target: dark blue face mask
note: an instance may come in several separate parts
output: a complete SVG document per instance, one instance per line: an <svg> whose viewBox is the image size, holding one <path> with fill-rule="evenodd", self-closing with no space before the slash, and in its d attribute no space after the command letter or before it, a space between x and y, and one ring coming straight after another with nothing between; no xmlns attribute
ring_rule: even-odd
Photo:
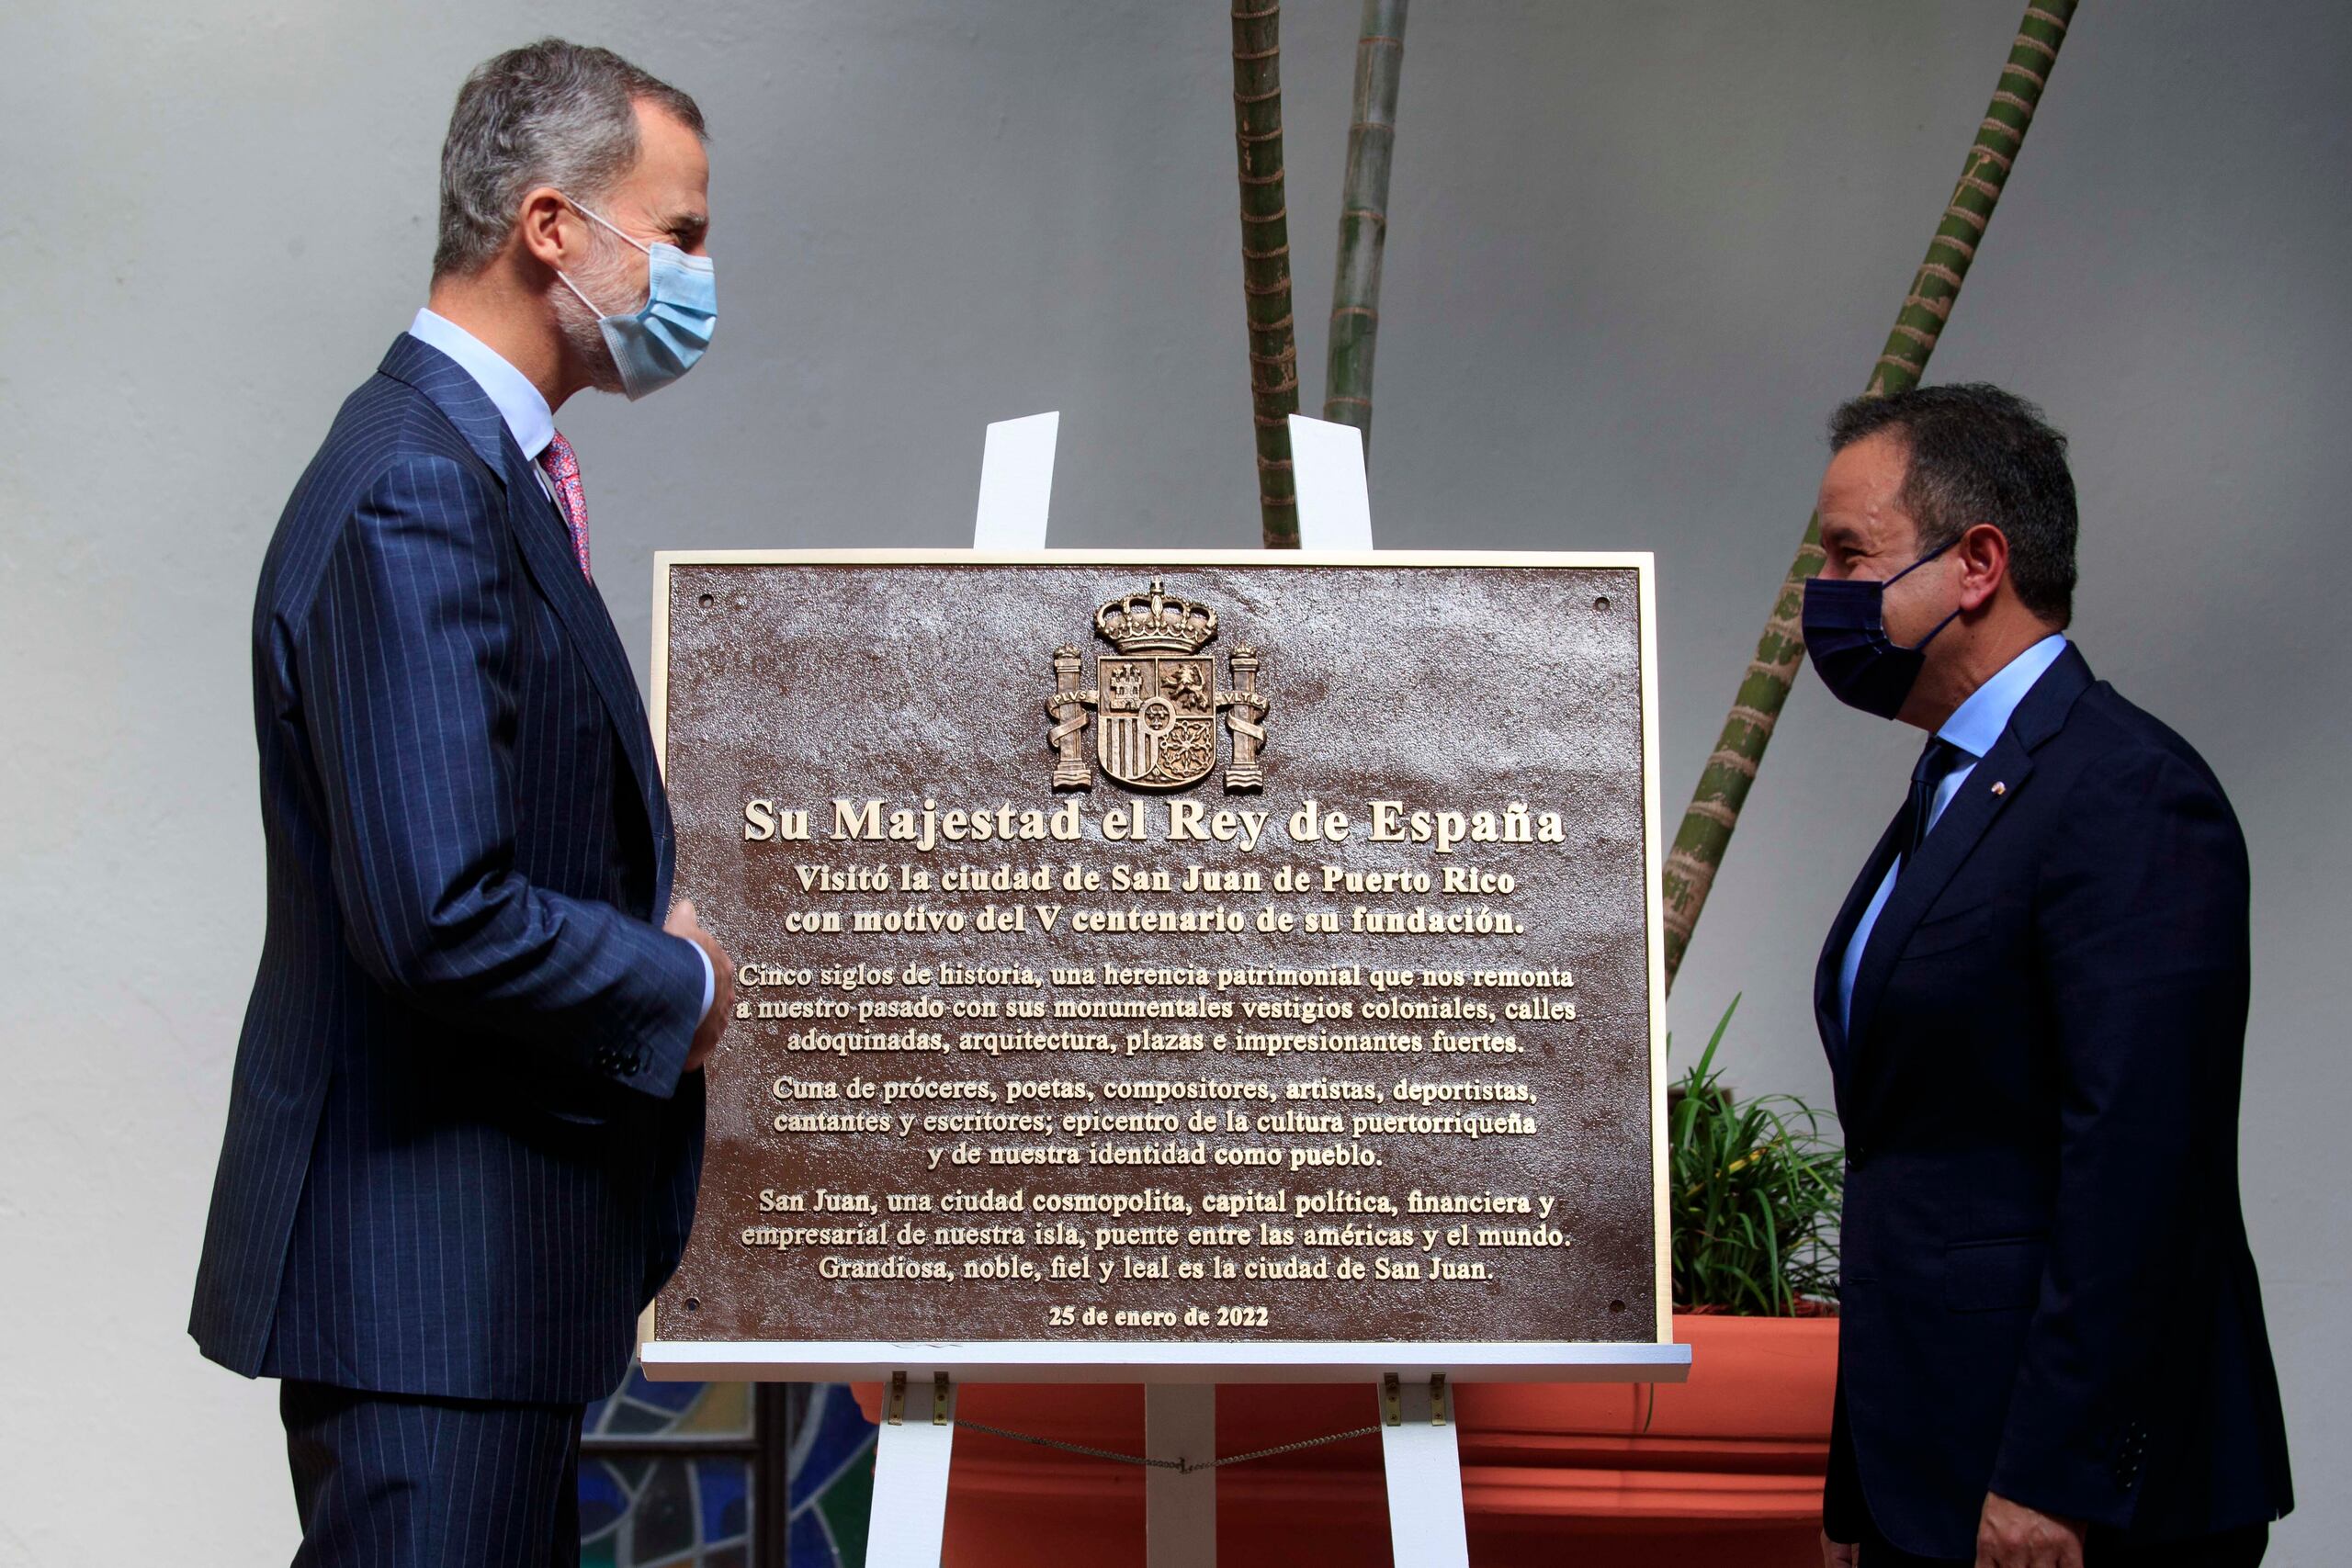
<svg viewBox="0 0 2352 1568"><path fill-rule="evenodd" d="M1957 607L1917 644L1905 647L1891 643L1884 627L1882 602L1885 589L1951 548L1950 541L1884 581L1810 579L1805 582L1802 615L1803 633L1809 659L1830 693L1849 705L1889 720L1895 718L1924 665L1924 647L1961 613Z"/></svg>

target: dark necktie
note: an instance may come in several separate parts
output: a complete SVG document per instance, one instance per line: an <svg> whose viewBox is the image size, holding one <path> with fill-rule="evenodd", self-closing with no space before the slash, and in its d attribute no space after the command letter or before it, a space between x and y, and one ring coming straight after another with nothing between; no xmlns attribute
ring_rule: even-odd
<svg viewBox="0 0 2352 1568"><path fill-rule="evenodd" d="M1913 772L1909 799L1911 828L1905 859L1906 866L1916 856L1930 829L1935 797L1941 784L1953 771L1977 761L1976 755L1936 735L1928 740Z"/></svg>

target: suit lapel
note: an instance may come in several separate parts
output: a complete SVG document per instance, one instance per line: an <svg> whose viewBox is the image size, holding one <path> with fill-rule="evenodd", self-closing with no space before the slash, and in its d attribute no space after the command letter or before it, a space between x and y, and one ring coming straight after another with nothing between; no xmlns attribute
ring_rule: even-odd
<svg viewBox="0 0 2352 1568"><path fill-rule="evenodd" d="M1852 886L1825 942L1816 965L1814 994L1817 1028L1835 1074L1842 1079L1849 1055L1846 1030L1838 1004L1838 977L1845 953L1858 924L1908 833L1909 815L1907 802L1887 827Z"/></svg>
<svg viewBox="0 0 2352 1568"><path fill-rule="evenodd" d="M403 333L386 355L379 370L413 388L434 403L501 482L506 493L509 521L531 579L562 622L616 730L639 789L656 852L658 908L666 903L672 841L667 805L651 750L649 726L623 647L601 595L580 571L563 524L490 397L465 369L437 349Z"/></svg>
<svg viewBox="0 0 2352 1568"><path fill-rule="evenodd" d="M602 596L581 570L560 518L502 421L503 467L508 496L510 520L531 577L567 627L573 649L584 663L617 731L645 807L665 882L670 838L666 805L650 744L650 727L622 645Z"/></svg>
<svg viewBox="0 0 2352 1568"><path fill-rule="evenodd" d="M2062 727L2075 700L2093 682L2087 664L2070 644L2021 701L1997 743L1974 766L1922 844L1915 860L1904 868L1866 942L1857 972L1849 1011L1851 1042L1867 1041L1874 1010L1911 935L2004 810L2020 796L2033 772L2032 753ZM1860 1050L1849 1047L1848 1060L1860 1066Z"/></svg>
<svg viewBox="0 0 2352 1568"><path fill-rule="evenodd" d="M1971 854L2003 807L2017 797L2032 768L2026 750L2012 729L1974 767L1922 843L1915 859L1905 865L1866 942L1857 972L1849 1013L1853 1039L1867 1039L1871 1014L1897 959L1924 916Z"/></svg>

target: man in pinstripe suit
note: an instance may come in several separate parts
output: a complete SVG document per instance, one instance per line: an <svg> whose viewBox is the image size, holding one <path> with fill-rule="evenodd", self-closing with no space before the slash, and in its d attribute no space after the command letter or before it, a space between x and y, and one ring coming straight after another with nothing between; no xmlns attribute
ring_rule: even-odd
<svg viewBox="0 0 2352 1568"><path fill-rule="evenodd" d="M701 1074L730 1006L729 961L684 903L670 913L673 828L629 664L589 571L584 498L551 412L585 386L640 394L681 372L700 349L638 358L670 273L708 284L703 119L690 98L607 52L547 40L487 62L461 90L443 156L440 232L429 305L343 409L288 504L263 566L254 624L254 690L267 859L267 931L242 1038L190 1326L205 1354L243 1374L278 1377L306 1563L513 1564L575 1562L579 1413L626 1372L635 1315L674 1267L692 1220L704 1129Z"/></svg>

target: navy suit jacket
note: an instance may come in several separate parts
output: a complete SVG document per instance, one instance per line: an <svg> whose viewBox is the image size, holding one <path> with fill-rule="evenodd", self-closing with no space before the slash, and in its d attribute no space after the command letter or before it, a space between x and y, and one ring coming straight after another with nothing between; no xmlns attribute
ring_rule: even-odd
<svg viewBox="0 0 2352 1568"><path fill-rule="evenodd" d="M1851 998L1851 1037L1838 1023L1838 962L1909 828L1900 814L1871 854L1828 936L1816 975L1816 1018L1833 1066L1849 1158L1843 1225L1839 1391L1824 1521L1837 1540L1860 1540L1863 1510L1894 1546L1926 1557L1969 1558L1986 1491L2146 1540L2210 1534L2277 1517L2291 1506L2283 1418L2237 1187L2237 1122L2249 979L2248 864L2240 829L2217 779L2187 742L2095 678L2071 646L2034 685L1903 872L1864 948Z"/></svg>
<svg viewBox="0 0 2352 1568"><path fill-rule="evenodd" d="M239 1371L392 1393L520 1401L581 1401L607 1393L627 1370L637 1314L675 1266L691 1223L704 1134L702 1076L682 1072L701 1008L704 969L692 945L654 926L672 894L673 831L635 680L602 599L577 568L565 525L485 392L447 355L405 334L345 406L290 498L264 561L253 624L254 688L267 861L267 928L239 1050L189 1328L206 1355Z"/></svg>

